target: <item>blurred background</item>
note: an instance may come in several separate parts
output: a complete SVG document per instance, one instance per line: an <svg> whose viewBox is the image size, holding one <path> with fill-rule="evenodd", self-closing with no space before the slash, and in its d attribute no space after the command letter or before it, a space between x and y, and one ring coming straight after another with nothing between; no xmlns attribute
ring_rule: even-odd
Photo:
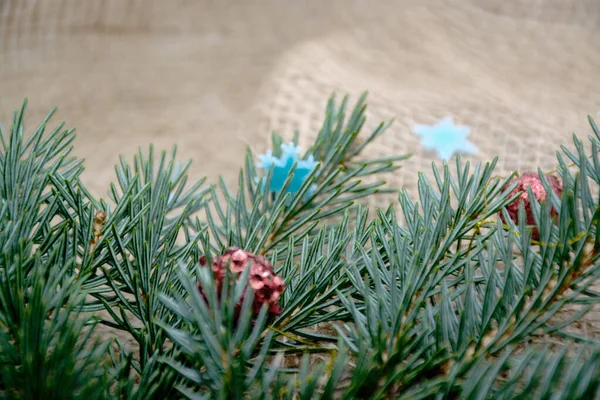
<svg viewBox="0 0 600 400"><path fill-rule="evenodd" d="M28 128L32 131L45 113L57 105L56 123L62 120L77 130L76 152L87 160L84 179L95 195L104 196L114 175L113 167L121 154L130 159L139 146L153 145L168 150L177 143L180 157L193 159L192 175L214 181L220 173L233 185L247 144L262 153L267 147L272 129L290 139L296 128L305 147L318 132L328 97L335 92L339 98L348 93L353 102L362 91L369 90L368 130L384 119L395 118L395 123L366 156L414 153L401 172L390 177L391 183L415 193L417 171L430 172L432 162L441 162L435 153L424 150L412 129L413 124L433 124L446 116L472 128L469 138L479 151L466 159L487 161L499 156L499 174L514 170L553 169L556 163L555 153L560 144L570 145L573 131L585 138L591 132L586 116L600 111L600 0L278 0L249 1L235 0L0 0L0 122L8 130L12 111L29 98Z"/></svg>

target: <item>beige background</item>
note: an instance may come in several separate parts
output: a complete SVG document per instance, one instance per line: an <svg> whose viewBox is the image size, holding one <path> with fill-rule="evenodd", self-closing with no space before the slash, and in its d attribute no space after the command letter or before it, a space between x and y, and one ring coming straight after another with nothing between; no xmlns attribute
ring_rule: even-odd
<svg viewBox="0 0 600 400"><path fill-rule="evenodd" d="M574 131L583 139L592 133L586 118L600 110L600 0L422 0L386 1L364 0L198 1L84 0L0 0L0 121L7 130L11 113L27 96L30 100L29 129L53 106L59 106L57 118L78 129L77 154L87 160L84 180L96 196L105 195L120 153L131 159L138 146L151 143L164 150L177 143L181 157L194 159L192 176L208 176L213 183L219 173L234 184L246 144L264 152L273 128L288 138L299 128L302 144L313 139L322 121L325 102L333 91L354 96L369 90L369 128L383 119L395 118L396 122L380 142L372 147L370 155L415 154L400 172L389 178L393 184L415 193L417 171L430 172L432 162L439 162L435 153L423 151L411 128L414 123L431 124L448 115L473 128L470 139L480 149L477 156L464 158L485 161L499 155L498 174L541 168L548 171L556 166L555 153L563 143L571 147L571 135ZM600 323L591 316L582 329L600 330ZM377 204L384 205L393 198L383 199Z"/></svg>

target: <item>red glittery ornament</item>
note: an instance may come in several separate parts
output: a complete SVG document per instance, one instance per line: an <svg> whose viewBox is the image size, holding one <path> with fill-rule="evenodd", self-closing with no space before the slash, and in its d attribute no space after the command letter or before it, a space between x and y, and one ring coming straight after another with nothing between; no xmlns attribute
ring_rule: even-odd
<svg viewBox="0 0 600 400"><path fill-rule="evenodd" d="M265 257L247 252L236 247L231 247L222 255L215 257L212 261L211 269L213 271L218 293L220 294L226 273L226 267L229 266L229 270L239 279L240 274L247 268L250 268L248 279L248 285L254 292L253 304L252 306L254 313L258 313L264 303L268 305L268 311L271 316L278 316L282 311L278 303L281 294L285 288L285 284L283 280L275 274L272 265ZM243 295L236 307L236 313L239 313L245 295ZM206 266L206 259L203 255L200 259L200 266ZM201 284L199 284L199 289L205 298Z"/></svg>
<svg viewBox="0 0 600 400"><path fill-rule="evenodd" d="M545 190L541 179L538 173L525 173L509 183L511 185L517 181L517 185L513 190L508 197L512 197L520 192L520 196L507 206L506 209L511 219L518 224L518 216L519 204L522 203L526 214L526 225L535 225L535 221L531 207L531 201L526 187L530 187L533 194L539 203L546 199L547 194ZM547 181L554 192L559 196L562 194L562 186L560 181L556 176L550 175L545 175ZM539 232L536 227L532 229L532 238L539 241ZM551 209L551 216L556 220L557 212L553 206ZM503 222L505 222L502 211L499 214Z"/></svg>

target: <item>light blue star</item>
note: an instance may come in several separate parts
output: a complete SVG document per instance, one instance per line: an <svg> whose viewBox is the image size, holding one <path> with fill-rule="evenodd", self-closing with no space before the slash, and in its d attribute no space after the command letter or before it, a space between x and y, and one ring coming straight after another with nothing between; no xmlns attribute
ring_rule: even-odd
<svg viewBox="0 0 600 400"><path fill-rule="evenodd" d="M259 155L259 160L260 160L257 165L259 168L266 169L270 168L270 167L279 163L279 159L273 156L271 150L269 150L263 155Z"/></svg>
<svg viewBox="0 0 600 400"><path fill-rule="evenodd" d="M297 163L292 179L287 189L287 192L293 194L299 191L305 181L318 164L310 154L305 160L299 160L301 148L292 142L281 145L282 153L281 157L274 157L270 149L263 155L259 155L259 161L256 165L267 173L272 169L273 170L270 188L270 192L278 192L282 190L285 182L290 174L293 166ZM316 189L316 185L313 185L307 195L309 195Z"/></svg>
<svg viewBox="0 0 600 400"><path fill-rule="evenodd" d="M284 144L281 145L281 149L283 150L283 154L285 155L287 154L291 156L299 156L301 152L301 150L300 146L296 145L292 142L291 141L288 145Z"/></svg>
<svg viewBox="0 0 600 400"><path fill-rule="evenodd" d="M442 159L447 160L451 158L454 153L460 151L471 154L476 154L477 150L475 146L467 140L471 127L458 125L454 124L452 117L445 117L437 124L432 126L424 125L415 125L412 130L421 137L421 142L424 148L428 150L435 150Z"/></svg>

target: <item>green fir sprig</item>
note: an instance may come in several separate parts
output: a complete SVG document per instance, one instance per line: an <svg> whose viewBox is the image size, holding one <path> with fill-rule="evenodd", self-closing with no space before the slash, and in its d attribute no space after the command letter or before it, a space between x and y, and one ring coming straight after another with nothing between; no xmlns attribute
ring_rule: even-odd
<svg viewBox="0 0 600 400"><path fill-rule="evenodd" d="M327 104L323 126L303 157L313 156L319 163L303 182L299 191L288 192L296 164L279 192L270 191L271 172L261 175L256 166L258 156L247 150L236 189L229 189L222 178L213 186L204 180L188 183L189 162L179 163L176 152L140 151L129 164L122 156L105 199L94 199L80 179L84 162L71 155L75 133L60 126L46 134L50 113L30 136L24 126L26 103L15 113L9 131L0 131L0 397L22 399L178 399L238 399L537 398L594 398L600 396L599 339L575 334L570 327L598 304L600 294L594 285L600 275L598 227L599 222L600 132L591 118L590 150L574 135L574 151L561 146L556 171L562 184L562 195L555 195L541 174L548 198L540 204L530 191L531 211L521 205L517 222L510 219L505 207L514 202L512 177L494 177L496 161L472 166L457 157L455 166L433 167L433 181L419 173L417 199L400 188L390 188L379 177L400 167L408 154L385 159L364 159L365 150L390 128L387 121L362 138L367 98L363 95L349 112L347 96L338 106L333 96ZM265 305L254 313L250 267L237 276L228 269L218 285L210 263L231 246L267 258L286 285L277 301L282 311L270 316ZM378 193L398 190L398 202L383 210L368 210L363 201ZM525 217L532 212L539 238L534 241ZM277 156L283 137L272 134L273 153Z"/></svg>

